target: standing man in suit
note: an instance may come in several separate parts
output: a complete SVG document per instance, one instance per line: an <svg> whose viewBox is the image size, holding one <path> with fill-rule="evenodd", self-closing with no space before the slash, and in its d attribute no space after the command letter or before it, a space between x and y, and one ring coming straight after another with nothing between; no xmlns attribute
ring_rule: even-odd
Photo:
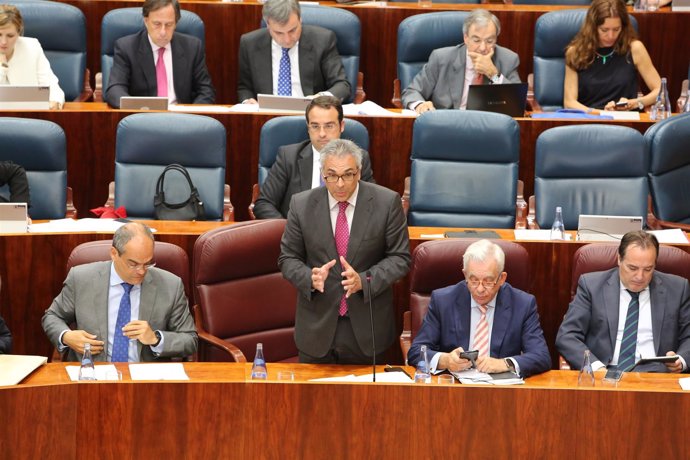
<svg viewBox="0 0 690 460"><path fill-rule="evenodd" d="M287 218L289 206L293 194L321 186L323 182L320 171L320 150L333 139L339 139L345 127L342 105L338 98L331 96L318 96L312 100L306 109L306 117L309 139L300 143L280 147L275 162L260 189L260 194L255 204L254 213L257 218ZM374 182L369 156L366 151L362 151L362 168L361 177L363 181Z"/></svg>
<svg viewBox="0 0 690 460"><path fill-rule="evenodd" d="M479 350L479 357L476 363L479 371L489 373L512 371L523 377L545 372L551 368L551 360L540 323L535 297L506 283L507 274L504 270L505 254L499 246L487 240L480 240L468 246L463 258L463 271L465 280L457 284L433 291L427 313L408 353L408 362L415 366L422 358L420 351L421 345L427 345L431 371L447 370L456 371L468 369L472 363L458 355L465 350Z"/></svg>
<svg viewBox="0 0 690 460"><path fill-rule="evenodd" d="M321 172L327 187L321 187L294 195L291 201L286 227L281 242L281 253L278 260L283 276L295 286L298 292L295 333L300 362L313 363L362 364L371 362L374 338L378 354L390 347L395 337L392 284L408 272L410 261L408 231L400 197L397 193L377 185L361 181L362 152L352 141L337 139L328 143L321 151ZM368 299L372 302L375 332L373 338Z"/></svg>
<svg viewBox="0 0 690 460"><path fill-rule="evenodd" d="M170 103L193 104L213 104L215 100L215 92L207 69L203 44L198 38L174 31L181 16L178 0L145 0L143 6L145 30L119 39L115 42L113 66L111 70L105 95L105 99L112 107L119 108L121 96L154 96L167 97Z"/></svg>
<svg viewBox="0 0 690 460"><path fill-rule="evenodd" d="M197 348L197 334L189 310L181 279L168 272L154 267L154 238L149 228L142 223L130 223L119 228L114 235L110 261L80 265L71 269L64 283L62 290L45 313L42 322L43 328L51 342L61 352L69 348L68 360L77 361L83 352L85 343L90 343L94 359L99 361L128 362L163 360L173 357L183 357L193 354Z"/></svg>
<svg viewBox="0 0 690 460"><path fill-rule="evenodd" d="M690 286L685 278L655 271L659 245L655 236L642 230L625 234L618 248L618 267L606 271L583 274L579 279L577 291L557 334L556 345L559 352L574 369L582 368L584 351L589 349L593 371L603 369L609 365L624 371L630 370L638 359L664 355L678 355L679 359L667 364L652 363L636 367L635 371L660 372L676 372L687 371L690 358Z"/></svg>
<svg viewBox="0 0 690 460"><path fill-rule="evenodd" d="M240 40L239 63L238 100L243 103L257 103L256 98L259 93L303 97L325 92L342 100L350 95L351 89L340 57L336 47L336 36L332 31L316 26L302 25L300 5L297 0L269 0L264 4L262 12L266 27L243 35Z"/></svg>
<svg viewBox="0 0 690 460"><path fill-rule="evenodd" d="M463 23L464 43L456 46L441 48L433 51L428 61L413 81L402 93L402 106L420 113L437 109L466 109L469 85L485 84L520 83L520 78L518 74L519 58L517 54L496 44L500 29L500 22L496 16L484 9L474 9Z"/></svg>

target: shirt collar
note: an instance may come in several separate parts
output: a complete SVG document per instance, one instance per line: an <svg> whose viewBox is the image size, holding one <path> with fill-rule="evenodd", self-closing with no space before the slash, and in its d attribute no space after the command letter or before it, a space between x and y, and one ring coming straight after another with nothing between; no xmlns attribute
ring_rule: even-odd
<svg viewBox="0 0 690 460"><path fill-rule="evenodd" d="M109 282L109 286L116 286L120 285L125 282L122 279L117 272L115 268L113 263L111 261L110 275ZM133 285L133 289L137 289L140 288L141 284L136 284L138 285Z"/></svg>
<svg viewBox="0 0 690 460"><path fill-rule="evenodd" d="M147 33L147 37L153 52L156 53L157 53L160 48L163 48L155 44L151 38ZM164 48L169 51L171 50L171 42L169 42Z"/></svg>
<svg viewBox="0 0 690 460"><path fill-rule="evenodd" d="M355 190L351 196L347 201L353 208L356 207L356 203L358 195L359 187L359 181L356 186ZM329 209L333 209L337 206L339 202L328 192Z"/></svg>

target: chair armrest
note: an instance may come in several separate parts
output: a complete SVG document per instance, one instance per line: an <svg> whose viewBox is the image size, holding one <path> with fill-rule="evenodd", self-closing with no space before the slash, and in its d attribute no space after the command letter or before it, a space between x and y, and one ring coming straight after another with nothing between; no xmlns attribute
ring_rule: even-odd
<svg viewBox="0 0 690 460"><path fill-rule="evenodd" d="M681 86L681 91L679 99L677 101L677 111L678 113L682 113L688 98L688 86L689 82L688 79L684 79Z"/></svg>
<svg viewBox="0 0 690 460"><path fill-rule="evenodd" d="M237 362L247 362L246 358L240 349L230 342L221 339L209 333L203 328L203 324L201 310L198 305L194 305L193 310L198 337L202 340L210 345L220 349L228 354L232 361Z"/></svg>
<svg viewBox="0 0 690 460"><path fill-rule="evenodd" d="M516 206L516 210L515 229L527 229L527 218L528 208L527 203L524 199L524 182L518 179L517 185Z"/></svg>
<svg viewBox="0 0 690 460"><path fill-rule="evenodd" d="M93 94L93 98L94 102L103 102L103 89L102 76L102 72L98 72L95 76L95 88Z"/></svg>
<svg viewBox="0 0 690 460"><path fill-rule="evenodd" d="M538 229L540 228L536 220L536 203L535 196L533 195L529 197L528 202L527 225L527 229Z"/></svg>
<svg viewBox="0 0 690 460"><path fill-rule="evenodd" d="M404 362L407 366L407 359L408 353L412 343L411 330L411 312L408 310L403 313L403 328L402 332L400 336L400 345Z"/></svg>
<svg viewBox="0 0 690 460"><path fill-rule="evenodd" d="M84 83L81 94L77 97L76 102L85 102L89 100L93 97L93 90L90 84L90 72L88 68L84 71Z"/></svg>
<svg viewBox="0 0 690 460"><path fill-rule="evenodd" d="M404 180L404 189L403 193L401 197L403 209L405 214L405 216L407 216L409 208L410 196L410 176L406 176Z"/></svg>
<svg viewBox="0 0 690 460"><path fill-rule="evenodd" d="M356 89L354 103L359 104L363 103L366 99L366 94L363 88L363 78L364 80L363 72L358 72L357 83L357 87Z"/></svg>
<svg viewBox="0 0 690 460"><path fill-rule="evenodd" d="M399 108L403 108L402 105L401 97L400 80L396 78L393 83L394 88L393 89L393 96L391 102L393 106L394 107Z"/></svg>
<svg viewBox="0 0 690 460"><path fill-rule="evenodd" d="M559 356L559 369L562 370L571 370L571 368L570 366L564 358L560 355Z"/></svg>
<svg viewBox="0 0 690 460"><path fill-rule="evenodd" d="M68 186L66 196L66 212L65 217L68 218L77 219L77 211L74 205L73 198L73 192L72 188Z"/></svg>
<svg viewBox="0 0 690 460"><path fill-rule="evenodd" d="M223 213L223 221L234 221L234 208L231 202L230 196L231 192L230 185L226 184L224 186Z"/></svg>
<svg viewBox="0 0 690 460"><path fill-rule="evenodd" d="M251 220L256 220L256 217L253 211L256 202L260 194L260 187L258 183L257 184L253 184L252 189L252 196L250 205L248 207L249 214Z"/></svg>
<svg viewBox="0 0 690 460"><path fill-rule="evenodd" d="M527 102L528 110L535 112L541 112L543 111L540 105L536 99L534 95L534 74L531 72L528 76L528 83ZM505 3L508 4L512 4L512 0L506 0Z"/></svg>

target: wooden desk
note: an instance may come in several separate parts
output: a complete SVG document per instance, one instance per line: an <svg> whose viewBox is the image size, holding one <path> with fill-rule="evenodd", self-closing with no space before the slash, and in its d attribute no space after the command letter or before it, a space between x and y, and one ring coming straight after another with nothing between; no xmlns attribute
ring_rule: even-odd
<svg viewBox="0 0 690 460"><path fill-rule="evenodd" d="M365 74L364 88L368 98L385 107L390 106L393 89L393 81L397 75L397 31L399 23L407 17L432 11L469 10L480 7L490 9L501 20L502 30L499 43L515 51L521 58L519 73L524 82L532 71L535 21L546 12L573 7L546 5L508 5L496 4L478 5L434 3L431 8L420 8L414 3L384 2L383 6L359 5L339 5L328 0L318 3L346 9L357 15L362 25L360 70ZM238 52L240 36L259 27L261 16L261 4L253 1L225 2L218 0L182 0L182 8L197 13L205 23L207 64L217 93L217 103L237 103ZM661 75L668 77L670 95L673 101L679 97L681 81L687 77L687 66L690 59L690 48L683 45L682 37L690 24L690 13L674 13L667 7L656 13L634 13L639 25L640 37L647 48L654 64ZM78 7L84 12L87 22L87 64L93 75L100 70L100 34L103 15L111 9L127 7L140 7L140 0L60 0Z"/></svg>
<svg viewBox="0 0 690 460"><path fill-rule="evenodd" d="M503 387L452 385L305 383L247 382L248 365L185 363L190 382L133 382L111 383L66 383L65 373L59 365L47 365L20 386L0 388L0 413L4 414L0 432L0 450L9 458L205 458L408 458L412 452L412 458L577 458L685 458L687 454L683 440L690 427L690 399L678 389L677 375L627 374L617 388L577 388L577 372L553 371L527 380L525 386ZM369 367L328 367L269 364L269 378L285 367L294 371L298 378L346 373L366 374Z"/></svg>

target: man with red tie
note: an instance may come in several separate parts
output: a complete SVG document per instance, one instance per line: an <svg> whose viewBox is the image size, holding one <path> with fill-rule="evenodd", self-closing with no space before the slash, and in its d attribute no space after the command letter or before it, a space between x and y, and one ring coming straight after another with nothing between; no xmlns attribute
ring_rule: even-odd
<svg viewBox="0 0 690 460"><path fill-rule="evenodd" d="M437 49L432 52L428 61L413 81L402 93L403 107L422 113L430 110L441 109L464 109L466 105L469 85L486 84L520 83L520 78L518 74L519 58L517 54L510 50L497 45L497 39L500 32L500 22L496 16L484 9L474 9L463 23L464 44Z"/></svg>
<svg viewBox="0 0 690 460"><path fill-rule="evenodd" d="M361 364L371 363L373 353L369 298L373 310L376 351L379 356L393 343L395 336L392 284L408 272L410 259L407 224L398 193L374 184L361 181L362 153L358 146L349 140L336 139L331 141L321 150L320 163L325 186L293 195L289 208L287 224L282 239L279 263L283 276L295 286L298 292L295 333L300 362L314 363Z"/></svg>

